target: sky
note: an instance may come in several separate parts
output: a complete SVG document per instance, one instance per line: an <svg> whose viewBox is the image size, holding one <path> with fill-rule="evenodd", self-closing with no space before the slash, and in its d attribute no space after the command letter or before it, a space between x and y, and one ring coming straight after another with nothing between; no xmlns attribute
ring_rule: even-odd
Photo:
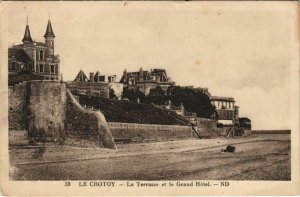
<svg viewBox="0 0 300 197"><path fill-rule="evenodd" d="M99 71L104 74L116 74L119 80L124 69L128 71L138 71L141 66L146 71L152 68L164 68L177 85L192 85L196 87L207 87L212 95L235 97L236 105L240 106L240 117L249 117L252 121L253 129L290 129L291 59L290 48L292 27L291 22L291 14L287 8L280 5L272 7L265 4L218 2L127 2L125 6L124 2L48 2L43 4L35 2L18 2L13 4L8 4L6 11L7 17L6 25L8 30L7 43L9 45L21 43L25 29L27 15L32 38L37 41L44 41L43 37L49 17L49 13L55 37L55 53L60 55L61 61L60 65L64 80L73 80L81 68L86 73Z"/></svg>

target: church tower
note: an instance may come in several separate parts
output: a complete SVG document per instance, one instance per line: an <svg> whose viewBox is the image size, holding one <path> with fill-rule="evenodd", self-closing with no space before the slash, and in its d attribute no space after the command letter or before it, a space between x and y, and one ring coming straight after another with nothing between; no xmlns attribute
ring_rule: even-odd
<svg viewBox="0 0 300 197"><path fill-rule="evenodd" d="M50 20L48 20L48 23L45 35L44 34L45 39L45 43L47 48L46 51L46 56L49 57L54 55L54 40L55 36L53 32L52 27Z"/></svg>

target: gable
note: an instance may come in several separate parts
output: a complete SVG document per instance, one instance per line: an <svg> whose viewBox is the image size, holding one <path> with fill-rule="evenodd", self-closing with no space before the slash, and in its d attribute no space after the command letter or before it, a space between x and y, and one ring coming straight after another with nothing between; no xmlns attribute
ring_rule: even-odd
<svg viewBox="0 0 300 197"><path fill-rule="evenodd" d="M75 81L89 81L87 77L83 71L81 69L74 80Z"/></svg>

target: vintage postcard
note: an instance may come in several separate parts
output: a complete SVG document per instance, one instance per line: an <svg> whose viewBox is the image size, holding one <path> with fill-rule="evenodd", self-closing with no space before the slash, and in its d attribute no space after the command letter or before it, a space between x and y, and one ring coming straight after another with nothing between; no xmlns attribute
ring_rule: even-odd
<svg viewBox="0 0 300 197"><path fill-rule="evenodd" d="M156 1L152 2L128 1L71 2L55 1L50 2L24 1L12 2L0 2L1 103L1 175L0 186L2 195L14 196L125 195L280 195L300 195L299 168L299 4L295 2L272 2Z"/></svg>

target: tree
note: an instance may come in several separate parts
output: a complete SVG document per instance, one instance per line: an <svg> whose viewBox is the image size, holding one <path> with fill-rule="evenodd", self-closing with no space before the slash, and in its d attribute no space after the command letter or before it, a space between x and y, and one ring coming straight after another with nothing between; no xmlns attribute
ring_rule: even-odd
<svg viewBox="0 0 300 197"><path fill-rule="evenodd" d="M122 97L124 98L128 98L130 100L128 101L134 102L138 102L139 99L140 102L144 102L145 98L145 95L138 89L140 88L135 89L131 89L125 88L123 89L123 93Z"/></svg>
<svg viewBox="0 0 300 197"><path fill-rule="evenodd" d="M174 106L180 106L182 103L184 107L188 112L195 112L198 117L209 118L216 116L216 112L215 108L211 103L209 96L198 89L176 86L171 86L165 91L159 86L158 86L150 90L149 94L146 96L138 89L132 89L124 88L123 93L123 98L127 98L131 101L136 103L139 98L139 101L143 103L145 102L149 104L153 103L159 105L165 105L170 99Z"/></svg>
<svg viewBox="0 0 300 197"><path fill-rule="evenodd" d="M150 89L150 91L146 98L146 102L149 103L153 103L159 105L163 105L169 100L169 96L167 96L165 91L159 86L154 87L156 88Z"/></svg>
<svg viewBox="0 0 300 197"><path fill-rule="evenodd" d="M182 103L186 110L190 112L194 112L196 113L198 117L211 118L215 112L215 110L212 104L211 103L209 96L197 89L185 87L175 86L171 89L171 101L174 105L178 106Z"/></svg>
<svg viewBox="0 0 300 197"><path fill-rule="evenodd" d="M115 93L113 89L109 89L109 98L112 99L117 99L117 95L116 97Z"/></svg>

